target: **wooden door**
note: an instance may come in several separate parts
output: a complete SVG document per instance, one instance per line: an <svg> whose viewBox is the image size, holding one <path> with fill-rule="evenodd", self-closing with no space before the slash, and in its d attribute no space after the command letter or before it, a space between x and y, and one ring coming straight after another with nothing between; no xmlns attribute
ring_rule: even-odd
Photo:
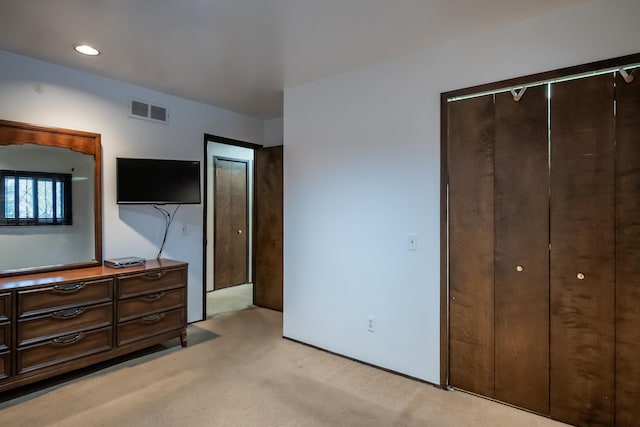
<svg viewBox="0 0 640 427"><path fill-rule="evenodd" d="M449 189L449 349L449 385L489 397L494 397L494 190L494 104L492 94L448 103L449 123L456 123L448 129Z"/></svg>
<svg viewBox="0 0 640 427"><path fill-rule="evenodd" d="M254 304L259 306L281 311L283 307L283 146L278 146L255 150L254 177L255 210L254 257Z"/></svg>
<svg viewBox="0 0 640 427"><path fill-rule="evenodd" d="M247 191L248 165L246 161L229 159L215 158L214 189L214 289L220 289L248 282L248 217L247 210L248 200Z"/></svg>
<svg viewBox="0 0 640 427"><path fill-rule="evenodd" d="M495 95L495 180L494 184L495 236L495 399L544 414L549 413L549 252L548 243L549 181L547 115L547 86L530 87L518 103L509 92Z"/></svg>
<svg viewBox="0 0 640 427"><path fill-rule="evenodd" d="M448 130L449 187L450 303L449 333L450 337L449 384L453 386L545 414L548 414L549 269L548 229L549 183L546 86L531 88L519 103L508 93L455 101L449 104L449 120L456 125Z"/></svg>
<svg viewBox="0 0 640 427"><path fill-rule="evenodd" d="M551 128L551 202L550 221L551 253L550 276L551 303L550 380L550 405L552 418L577 425L601 426L612 425L613 418L615 278L614 181L614 81L613 74L555 83L552 88L550 116Z"/></svg>
<svg viewBox="0 0 640 427"><path fill-rule="evenodd" d="M640 228L640 119L637 114L640 110L640 80L636 71L636 80L630 85L617 76L616 87L617 114L616 119L616 254L616 326L615 425L621 427L637 426L640 419Z"/></svg>

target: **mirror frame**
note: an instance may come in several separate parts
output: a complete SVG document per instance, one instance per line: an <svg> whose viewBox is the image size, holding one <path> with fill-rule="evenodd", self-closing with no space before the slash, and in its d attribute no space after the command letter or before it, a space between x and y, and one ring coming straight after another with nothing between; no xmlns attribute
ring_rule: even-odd
<svg viewBox="0 0 640 427"><path fill-rule="evenodd" d="M4 146L29 144L70 149L74 151L93 156L94 160L94 238L95 245L93 261L38 267L29 267L12 270L0 271L0 277L13 276L26 274L64 270L102 265L102 161L101 134L58 128L45 127L12 121L0 120L0 145Z"/></svg>

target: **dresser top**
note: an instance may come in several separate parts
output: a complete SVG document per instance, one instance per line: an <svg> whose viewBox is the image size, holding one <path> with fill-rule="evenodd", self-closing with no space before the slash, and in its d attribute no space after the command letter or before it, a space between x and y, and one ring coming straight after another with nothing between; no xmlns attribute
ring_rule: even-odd
<svg viewBox="0 0 640 427"><path fill-rule="evenodd" d="M112 277L124 274L131 273L142 272L153 269L186 266L185 262L168 259L154 259L146 261L145 265L136 266L121 268L111 268L103 266L99 266L40 273L20 275L0 278L0 292L10 290L77 280L88 280L97 278Z"/></svg>

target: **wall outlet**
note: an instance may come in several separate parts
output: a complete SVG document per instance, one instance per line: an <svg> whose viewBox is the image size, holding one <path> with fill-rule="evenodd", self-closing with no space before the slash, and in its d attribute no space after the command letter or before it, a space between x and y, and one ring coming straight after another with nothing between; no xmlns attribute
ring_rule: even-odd
<svg viewBox="0 0 640 427"><path fill-rule="evenodd" d="M367 330L370 332L375 332L375 319L373 315L369 315L367 318Z"/></svg>

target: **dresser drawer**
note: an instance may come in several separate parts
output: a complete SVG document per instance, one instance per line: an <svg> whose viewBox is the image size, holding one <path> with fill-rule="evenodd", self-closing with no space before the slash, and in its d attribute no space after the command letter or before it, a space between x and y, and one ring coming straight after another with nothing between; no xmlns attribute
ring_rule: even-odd
<svg viewBox="0 0 640 427"><path fill-rule="evenodd" d="M108 327L88 332L79 332L63 336L31 346L20 348L17 351L17 360L18 374L20 374L66 362L86 356L106 351L112 348L112 327Z"/></svg>
<svg viewBox="0 0 640 427"><path fill-rule="evenodd" d="M143 273L122 276L117 278L117 288L118 298L121 299L138 296L150 293L186 286L186 268L174 268L176 269L155 270Z"/></svg>
<svg viewBox="0 0 640 427"><path fill-rule="evenodd" d="M151 314L183 307L185 304L185 288L172 289L174 290L156 292L124 300L118 301L118 322L122 322Z"/></svg>
<svg viewBox="0 0 640 427"><path fill-rule="evenodd" d="M9 349L11 344L11 323L0 323L0 352L2 352Z"/></svg>
<svg viewBox="0 0 640 427"><path fill-rule="evenodd" d="M185 315L185 310L183 308L175 310L149 315L142 318L119 324L117 328L117 345L122 345L139 340L148 338L160 334L184 328L186 324Z"/></svg>
<svg viewBox="0 0 640 427"><path fill-rule="evenodd" d="M110 278L93 281L59 283L55 285L28 291L22 291L18 293L18 316L21 317L83 305L94 304L111 301L113 294L113 279Z"/></svg>
<svg viewBox="0 0 640 427"><path fill-rule="evenodd" d="M0 352L0 381L11 376L11 356L10 352Z"/></svg>
<svg viewBox="0 0 640 427"><path fill-rule="evenodd" d="M12 314L11 293L0 293L0 322L12 319Z"/></svg>
<svg viewBox="0 0 640 427"><path fill-rule="evenodd" d="M94 329L111 325L113 312L111 303L97 305L71 308L56 311L43 315L21 320L18 322L17 333L18 345L23 345L44 339L48 339L85 330Z"/></svg>

